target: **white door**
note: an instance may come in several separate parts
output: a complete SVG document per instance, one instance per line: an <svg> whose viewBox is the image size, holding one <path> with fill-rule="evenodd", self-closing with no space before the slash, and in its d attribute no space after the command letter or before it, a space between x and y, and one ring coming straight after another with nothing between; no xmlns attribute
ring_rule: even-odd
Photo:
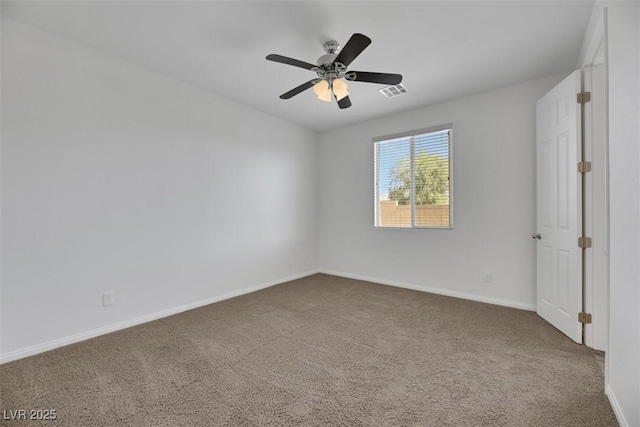
<svg viewBox="0 0 640 427"><path fill-rule="evenodd" d="M576 342L582 343L582 325L578 320L578 314L582 308L582 250L578 246L578 239L582 232L582 184L577 165L581 158L581 109L576 97L581 90L580 71L575 71L537 102L536 114L537 120L536 150L537 154L537 236L537 285L537 313L551 324Z"/></svg>

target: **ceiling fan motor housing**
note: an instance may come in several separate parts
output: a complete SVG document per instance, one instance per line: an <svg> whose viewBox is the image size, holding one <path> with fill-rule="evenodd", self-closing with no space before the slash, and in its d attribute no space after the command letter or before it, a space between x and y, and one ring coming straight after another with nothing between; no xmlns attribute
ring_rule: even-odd
<svg viewBox="0 0 640 427"><path fill-rule="evenodd" d="M327 53L319 58L317 62L318 67L330 65L334 61L338 54L334 53Z"/></svg>
<svg viewBox="0 0 640 427"><path fill-rule="evenodd" d="M318 59L317 64L320 67L330 65L335 59L340 48L340 44L334 40L329 40L324 43L323 47L327 54L323 55Z"/></svg>
<svg viewBox="0 0 640 427"><path fill-rule="evenodd" d="M320 79L327 80L331 83L332 80L343 77L346 70L344 64L335 61L336 58L340 49L340 45L336 40L331 40L324 43L323 47L327 53L319 58L317 62L317 66L313 69L317 74Z"/></svg>

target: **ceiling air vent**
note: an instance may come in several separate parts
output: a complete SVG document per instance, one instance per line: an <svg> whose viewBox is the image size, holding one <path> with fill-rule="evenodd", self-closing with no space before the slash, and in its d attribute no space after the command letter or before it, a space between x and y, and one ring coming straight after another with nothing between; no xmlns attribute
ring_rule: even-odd
<svg viewBox="0 0 640 427"><path fill-rule="evenodd" d="M382 89L380 89L380 92L387 97L390 98L394 97L407 93L407 90L405 86L401 83L401 84L386 87Z"/></svg>

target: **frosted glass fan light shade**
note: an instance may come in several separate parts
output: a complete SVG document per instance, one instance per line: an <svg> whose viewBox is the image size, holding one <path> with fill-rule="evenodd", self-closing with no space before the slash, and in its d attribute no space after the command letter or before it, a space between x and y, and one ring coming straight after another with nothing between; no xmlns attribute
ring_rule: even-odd
<svg viewBox="0 0 640 427"><path fill-rule="evenodd" d="M319 99L324 101L327 102L331 102L331 91L329 87L329 83L325 80L321 80L320 82L313 86L313 89Z"/></svg>
<svg viewBox="0 0 640 427"><path fill-rule="evenodd" d="M341 100L347 96L348 96L347 87L347 83L343 80L339 79L335 79L333 82L333 92L336 97L337 101Z"/></svg>

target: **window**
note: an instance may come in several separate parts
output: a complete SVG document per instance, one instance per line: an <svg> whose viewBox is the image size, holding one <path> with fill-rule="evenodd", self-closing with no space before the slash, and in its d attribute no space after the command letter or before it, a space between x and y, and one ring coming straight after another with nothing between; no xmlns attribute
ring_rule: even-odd
<svg viewBox="0 0 640 427"><path fill-rule="evenodd" d="M422 228L451 228L451 209L450 205L451 191L451 160L452 124L374 139L375 185L375 227Z"/></svg>

